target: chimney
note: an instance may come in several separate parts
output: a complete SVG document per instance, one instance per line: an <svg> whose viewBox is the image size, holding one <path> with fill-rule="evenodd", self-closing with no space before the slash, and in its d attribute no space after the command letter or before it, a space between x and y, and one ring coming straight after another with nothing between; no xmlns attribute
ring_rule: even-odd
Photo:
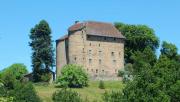
<svg viewBox="0 0 180 102"><path fill-rule="evenodd" d="M75 24L79 23L79 21L75 21Z"/></svg>

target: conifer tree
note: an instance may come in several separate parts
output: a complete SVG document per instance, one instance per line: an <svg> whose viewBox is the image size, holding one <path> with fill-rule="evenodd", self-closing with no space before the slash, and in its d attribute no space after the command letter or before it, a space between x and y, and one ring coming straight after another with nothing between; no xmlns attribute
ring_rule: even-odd
<svg viewBox="0 0 180 102"><path fill-rule="evenodd" d="M32 40L29 43L29 45L32 49L32 57L31 55L32 60L33 74L33 78L35 82L40 81L41 81L41 76L50 72L50 71L53 67L54 63L54 53L53 46L51 38L52 38L51 34L51 30L48 23L44 20L42 20L38 23L40 24L35 25L35 27L31 29L29 37Z"/></svg>

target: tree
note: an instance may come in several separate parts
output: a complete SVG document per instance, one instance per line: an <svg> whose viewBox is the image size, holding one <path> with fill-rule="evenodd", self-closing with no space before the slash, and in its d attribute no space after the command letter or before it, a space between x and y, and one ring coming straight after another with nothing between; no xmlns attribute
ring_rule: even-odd
<svg viewBox="0 0 180 102"><path fill-rule="evenodd" d="M31 55L32 61L33 73L33 77L35 82L40 81L41 81L41 77L44 73L49 73L51 68L53 68L54 64L54 53L53 46L51 38L51 30L48 23L44 20L42 20L38 23L40 24L35 25L35 27L31 29L30 33L32 33L29 36L31 40L31 42L29 42L29 46L31 47L33 52L32 53L32 57Z"/></svg>
<svg viewBox="0 0 180 102"><path fill-rule="evenodd" d="M64 88L60 90L55 92L52 97L52 100L55 102L82 102L82 99L81 99L79 94L76 92L71 90L65 89Z"/></svg>
<svg viewBox="0 0 180 102"><path fill-rule="evenodd" d="M88 84L88 76L86 72L85 72L81 66L74 65L72 64L68 64L70 65L65 65L62 69L61 74L62 75L58 77L57 82L59 85L60 83L60 86L64 87L68 86L69 87L81 88L87 86Z"/></svg>
<svg viewBox="0 0 180 102"><path fill-rule="evenodd" d="M14 64L13 64L10 66L6 68L0 72L0 78L3 82L4 85L9 89L13 89L14 87L14 83L18 80L20 80L24 77L22 76L28 73L28 72L25 65L24 64L20 64L16 63Z"/></svg>
<svg viewBox="0 0 180 102"><path fill-rule="evenodd" d="M159 51L161 51L161 55L164 55L171 59L175 59L178 60L178 55L177 50L178 50L176 46L173 44L169 43L165 41L163 41L161 50Z"/></svg>
<svg viewBox="0 0 180 102"><path fill-rule="evenodd" d="M125 62L128 63L132 63L133 65L133 61L131 60L131 56L137 51L143 52L146 47L150 47L155 53L155 51L159 46L159 40L152 29L147 26L143 25L131 25L120 23L115 23L116 28L120 31L121 31L124 36L126 37L125 50Z"/></svg>

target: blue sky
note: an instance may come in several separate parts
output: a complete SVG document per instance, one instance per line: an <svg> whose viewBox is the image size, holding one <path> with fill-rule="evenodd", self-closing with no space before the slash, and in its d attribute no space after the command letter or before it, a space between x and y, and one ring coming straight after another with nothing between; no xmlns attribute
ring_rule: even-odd
<svg viewBox="0 0 180 102"><path fill-rule="evenodd" d="M0 70L14 63L23 63L27 66L29 71L31 71L31 49L28 45L29 39L29 32L31 28L41 20L44 19L50 24L52 31L53 40L55 40L66 33L67 33L67 28L71 25L77 20L82 21L90 20L108 22L112 23L117 22L121 22L129 24L143 24L147 25L155 30L156 35L158 36L161 41L165 40L169 42L174 43L180 49L180 4L180 0L0 0ZM54 44L55 47L55 41Z"/></svg>

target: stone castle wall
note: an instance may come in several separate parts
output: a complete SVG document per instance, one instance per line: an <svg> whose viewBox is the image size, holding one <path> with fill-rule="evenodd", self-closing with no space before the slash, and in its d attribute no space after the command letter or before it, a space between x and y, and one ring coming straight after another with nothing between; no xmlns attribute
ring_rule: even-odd
<svg viewBox="0 0 180 102"><path fill-rule="evenodd" d="M122 39L105 37L91 36L87 35L85 31L83 30L81 30L69 35L68 43L69 47L68 45L69 53L68 51L69 57L69 64L75 64L83 66L92 79L100 79L102 78L109 79L117 77L118 70L124 68L124 43Z"/></svg>

